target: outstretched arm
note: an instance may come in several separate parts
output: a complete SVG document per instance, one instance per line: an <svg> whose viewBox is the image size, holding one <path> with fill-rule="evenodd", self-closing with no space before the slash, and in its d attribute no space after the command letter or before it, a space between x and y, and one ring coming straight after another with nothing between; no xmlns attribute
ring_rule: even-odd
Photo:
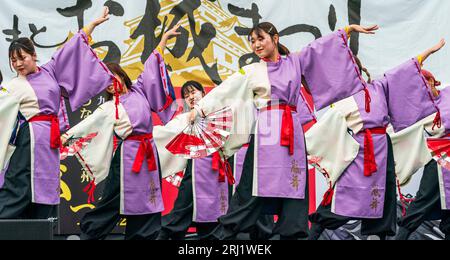
<svg viewBox="0 0 450 260"><path fill-rule="evenodd" d="M438 51L443 47L444 47L446 43L444 39L441 39L439 42L439 43L423 52L418 58L420 65L422 65L425 60L432 54L433 54Z"/></svg>
<svg viewBox="0 0 450 260"><path fill-rule="evenodd" d="M343 30L339 30L314 41L303 49L298 55L300 62L301 75L304 80L302 81L313 97L316 109L319 110L342 99L344 99L364 89L366 86L359 74L356 63L348 43L348 32L359 32L371 35L378 29L377 25L366 27L358 25L350 25ZM369 95L366 95L366 102L370 102Z"/></svg>
<svg viewBox="0 0 450 260"><path fill-rule="evenodd" d="M357 32L367 34L375 34L375 30L376 32L379 28L379 26L377 25L368 26L364 26L353 24L346 27L345 30L347 33L349 37L352 32Z"/></svg>
<svg viewBox="0 0 450 260"><path fill-rule="evenodd" d="M88 25L83 28L84 31L88 37L90 37L95 28L101 24L109 20L109 9L108 7L104 7L102 15L96 19Z"/></svg>
<svg viewBox="0 0 450 260"><path fill-rule="evenodd" d="M167 42L171 38L179 36L181 33L177 31L180 28L181 24L182 23L178 23L178 24L168 31L163 35L159 45L158 44L158 48L161 54L162 54L161 52L166 48Z"/></svg>

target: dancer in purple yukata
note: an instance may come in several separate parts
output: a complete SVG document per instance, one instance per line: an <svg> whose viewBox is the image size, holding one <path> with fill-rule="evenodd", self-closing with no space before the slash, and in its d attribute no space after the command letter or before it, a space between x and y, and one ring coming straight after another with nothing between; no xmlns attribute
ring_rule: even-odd
<svg viewBox="0 0 450 260"><path fill-rule="evenodd" d="M17 73L17 77L2 84L0 95L0 125L2 129L0 133L0 169L4 169L4 183L0 191L0 219L15 219L20 218L45 219L56 216L56 207L60 202L60 156L59 152L60 144L60 127L58 115L63 104L62 96L68 98L73 111L77 110L85 103L104 90L115 81L114 77L89 46L88 39L95 27L109 20L107 7L102 16L75 35L59 50L55 53L49 62L41 66L36 63L38 59L35 47L29 38L20 38L12 42L9 48L9 60L12 67Z"/></svg>
<svg viewBox="0 0 450 260"><path fill-rule="evenodd" d="M450 169L440 164L433 157L425 166L419 189L415 198L411 203L406 211L406 214L397 222L400 227L396 237L397 240L407 240L416 229L427 220L441 220L439 229L444 233L446 240L450 240ZM433 94L433 97L436 98L442 123L441 125L435 125L427 124L424 128L429 141L433 142L437 142L439 146L448 146L450 139L450 88L446 87L439 92L436 87L441 84L430 72L423 70L425 78ZM415 158L417 162L423 158ZM417 130L421 132L422 126ZM418 146L411 144L412 148ZM438 152L435 156L440 154Z"/></svg>
<svg viewBox="0 0 450 260"><path fill-rule="evenodd" d="M348 46L348 35L351 31L372 34L379 26L365 27L353 25L312 42L300 52L292 53L279 42L279 33L272 23L261 23L251 30L249 37L253 51L261 58L260 62L244 67L206 95L195 107L190 117L192 123L197 116L206 116L225 107L230 107L234 111L245 112L243 106L236 105L246 101L253 102L253 106L249 110L257 109L255 131L252 135L244 165L243 175L232 199L228 213L219 219L219 225L210 236L219 239L232 239L240 232L253 228L262 213L268 212L279 215L279 219L272 233L281 235L281 239L294 239L308 237L308 207L307 162L303 130L297 112L301 108L297 108L302 80L312 95L317 109L320 109L356 93L364 88L355 69L351 52ZM236 115L234 119L235 131L238 126L255 123ZM233 141L233 133L231 137L236 148L234 152L238 151L249 140L243 137L240 145Z"/></svg>
<svg viewBox="0 0 450 260"><path fill-rule="evenodd" d="M211 232L217 225L217 219L226 213L228 209L229 197L231 193L232 187L227 180L219 181L219 175L221 170L221 162L222 158L218 152L212 155L204 158L186 160L183 179L179 188L178 195L171 213L163 217L163 224L158 239L163 240L171 239L176 240L184 240L189 227L194 224L197 229L197 233L200 239ZM188 81L181 87L181 93L184 99L185 107L185 111L189 112L206 94L205 90L201 84L195 81Z"/></svg>
<svg viewBox="0 0 450 260"><path fill-rule="evenodd" d="M85 191L89 193L89 200L93 203L95 187L106 178L105 187L101 201L97 204L95 209L85 214L80 223L80 228L82 232L81 238L86 240L103 239L114 229L121 217L125 217L127 221L125 235L126 240L143 239L147 240L156 238L161 228L161 214L164 210L161 187L161 177L158 154L153 137L153 129L152 112L157 113L163 124L170 121L176 112L175 93L169 77L163 57L163 53L168 39L179 35L179 24L164 34L159 46L153 52L145 63L143 71L134 85L124 70L117 64L107 64L108 68L121 83L124 87L116 91L113 86L108 87L109 101L102 105L90 116L72 128L62 136L63 143L82 138L94 137L76 156L86 171L92 177L92 181ZM119 146L114 150L114 136L119 138ZM119 90L120 98L116 97Z"/></svg>
<svg viewBox="0 0 450 260"><path fill-rule="evenodd" d="M310 220L314 223L311 229L310 239L318 239L324 229L337 229L352 219L362 219L362 235L376 235L383 239L396 234L397 205L395 165L391 140L386 131L388 124L391 124L396 132L400 131L435 113L436 107L421 72L421 64L433 53L440 50L446 42L442 41L422 54L387 72L379 79L366 82L362 79L371 97L371 101L368 105L364 97L367 93L362 91L349 98L336 103L331 110L335 110L342 114L348 127L353 134L354 139L360 147L356 157L341 174L328 171L328 175L334 175L330 188L325 195L322 204L315 213L310 216ZM343 135L347 134L347 130L343 132L331 131L332 139L337 140ZM360 73L364 69L357 58L355 66ZM314 155L312 151L308 150L310 155ZM327 157L326 152L323 158Z"/></svg>

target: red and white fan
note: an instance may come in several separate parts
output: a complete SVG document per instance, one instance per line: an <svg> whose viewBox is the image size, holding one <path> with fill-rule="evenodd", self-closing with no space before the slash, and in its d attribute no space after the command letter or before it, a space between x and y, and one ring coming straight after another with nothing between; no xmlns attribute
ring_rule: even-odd
<svg viewBox="0 0 450 260"><path fill-rule="evenodd" d="M189 124L186 128L166 145L166 149L172 153L188 159L197 159L206 157L221 149L230 135L233 121L233 114L231 108L228 107L210 114L203 118L197 118L193 124Z"/></svg>
<svg viewBox="0 0 450 260"><path fill-rule="evenodd" d="M93 138L97 137L97 133L92 133L84 137L78 138L72 138L68 140L68 145L60 148L60 160L63 160L70 156L74 156L91 142Z"/></svg>
<svg viewBox="0 0 450 260"><path fill-rule="evenodd" d="M438 162L439 165L448 170L450 170L450 139L433 139L429 138L427 142L429 148L432 152L433 159Z"/></svg>

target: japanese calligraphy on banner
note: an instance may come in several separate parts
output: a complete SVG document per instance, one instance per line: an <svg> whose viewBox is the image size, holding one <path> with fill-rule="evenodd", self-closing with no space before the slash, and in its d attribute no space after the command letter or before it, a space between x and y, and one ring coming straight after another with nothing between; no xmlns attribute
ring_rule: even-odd
<svg viewBox="0 0 450 260"><path fill-rule="evenodd" d="M106 61L120 62L132 77L136 78L142 68L142 63L150 54L161 38L161 32L180 21L182 25L182 36L170 42L165 59L171 68L174 84L179 86L185 81L194 79L210 86L225 79L240 66L253 60L246 36L249 28L261 21L271 21L276 25L281 33L281 41L292 50L298 50L314 39L343 27L350 23L379 24L381 29L375 37L353 37L352 42L352 49L359 53L364 63L371 71L373 75L380 75L386 70L408 58L416 55L436 42L442 37L450 36L450 31L446 29L450 22L446 10L450 9L450 2L442 0L425 1L417 0L389 0L371 1L349 0L322 0L318 1L298 0L163 0L50 0L44 1L30 0L17 0L3 3L0 13L0 54L4 57L0 69L6 79L15 75L9 68L7 60L7 50L11 40L21 37L30 37L37 46L38 55L40 62L46 62L60 45L70 36L100 14L103 5L109 6L111 11L111 20L94 31L94 48L101 53ZM449 52L445 50L430 60L429 67L445 82L450 82L448 59Z"/></svg>
<svg viewBox="0 0 450 260"><path fill-rule="evenodd" d="M175 87L189 80L196 80L206 86L213 87L220 83L244 65L257 61L257 57L252 54L247 37L250 28L260 22L269 21L275 24L280 32L281 42L293 51L298 51L313 40L343 27L350 23L377 24L382 28L374 37L353 35L351 39L351 47L374 76L378 75L409 58L413 57L434 44L442 37L450 39L449 20L450 1L442 0L425 1L421 0L380 0L374 1L342 0L176 0L18 0L14 1L3 1L0 12L0 69L5 81L15 76L8 63L8 47L11 41L20 37L29 37L36 44L39 62L44 63L50 59L52 54L74 34L99 15L104 5L110 8L111 20L97 28L93 35L93 48L104 61L120 63L134 81L143 69L143 63L158 44L164 31L181 21L180 37L170 40L164 54ZM77 221L80 215L94 205L85 204L86 197L80 192L89 181L76 162L69 160L61 164L62 184L62 209L74 213L63 220L66 225L60 226L60 233L78 233ZM447 48L427 61L426 65L441 81L450 83L450 52ZM72 125L87 117L105 100L101 96L92 100L79 111L69 114Z"/></svg>

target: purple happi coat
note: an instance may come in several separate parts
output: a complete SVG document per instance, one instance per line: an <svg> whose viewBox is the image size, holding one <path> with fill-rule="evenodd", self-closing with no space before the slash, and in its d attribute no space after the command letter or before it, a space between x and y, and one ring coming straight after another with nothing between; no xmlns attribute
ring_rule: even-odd
<svg viewBox="0 0 450 260"><path fill-rule="evenodd" d="M68 137L77 138L83 137L93 133L97 134L93 141L82 150L77 156L83 167L91 173L96 184L105 179L108 174L113 154L112 147L114 133L123 140L120 150L121 157L120 170L121 181L120 198L120 213L126 215L144 215L162 212L164 208L162 197L157 150L153 138L148 138L154 158L145 157L139 172L133 172L133 166L138 156L139 147L144 144L139 140L132 139L133 136L151 135L153 131L152 112L157 113L163 123L167 123L174 115L177 109L173 89L164 64L164 60L159 52L155 51L145 63L143 72L127 94L120 96L119 119L115 120L114 101L107 102L98 109L89 117L67 132ZM149 170L148 159L153 160L156 165L155 170Z"/></svg>
<svg viewBox="0 0 450 260"><path fill-rule="evenodd" d="M51 115L58 116L61 108L61 95L68 98L73 111L77 110L85 103L112 84L112 76L90 47L85 33L80 31L56 53L48 63L39 68L38 72L25 76L20 76L2 85L11 97L16 99L19 111L27 121L38 115ZM50 122L42 121L38 122L29 122L31 142L31 161L32 203L56 205L60 203L60 171L59 150L50 148ZM15 127L8 125L2 126L3 128ZM15 167L13 164L8 167Z"/></svg>
<svg viewBox="0 0 450 260"><path fill-rule="evenodd" d="M352 95L364 88L355 69L350 50L347 43L347 34L341 30L313 42L298 53L294 53L282 58L277 62L268 62L264 61L244 67L240 72L232 76L214 89L199 102L196 109L207 115L224 107L229 106L236 110L241 109L236 100L251 99L257 109L255 137L253 196L266 197L301 199L305 198L307 175L307 168L306 151L302 123L302 118L298 115L302 109L298 104L306 101L300 100L300 90L303 76L318 110L332 103ZM292 112L294 135L293 147L294 151L293 156L289 152L289 148L280 144L283 110L274 107L265 110L271 104L284 104L297 107ZM246 124L238 118L234 118L235 122Z"/></svg>
<svg viewBox="0 0 450 260"><path fill-rule="evenodd" d="M371 97L370 112L366 111L365 93L362 91L345 100L336 103L334 107L342 112L346 117L348 126L354 133L353 137L360 145L359 153L356 158L348 167L336 182L332 206L332 212L344 216L356 218L382 218L385 198L386 176L388 153L388 143L386 133L372 133L375 159L377 166L377 171L370 176L364 176L364 154L366 129L385 128L390 122L397 132L412 125L435 112L435 106L429 95L428 88L421 74L420 67L416 59L412 59L394 69L389 71L380 79L366 85Z"/></svg>

